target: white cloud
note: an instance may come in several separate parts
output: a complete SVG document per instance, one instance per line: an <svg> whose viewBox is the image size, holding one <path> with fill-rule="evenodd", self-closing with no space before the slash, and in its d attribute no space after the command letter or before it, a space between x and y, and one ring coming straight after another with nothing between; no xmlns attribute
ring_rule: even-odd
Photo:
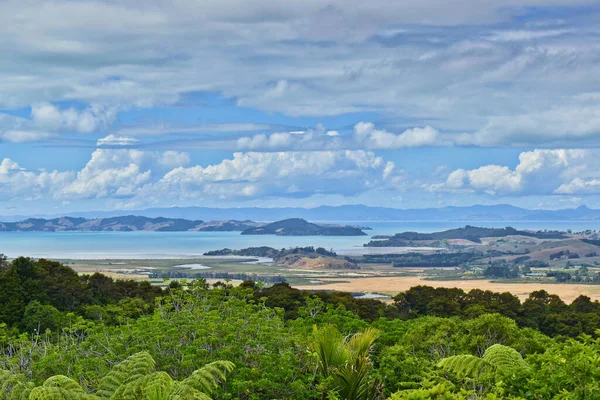
<svg viewBox="0 0 600 400"><path fill-rule="evenodd" d="M0 165L0 186L2 193L12 199L21 198L31 199L44 198L60 201L70 201L84 199L119 199L126 198L128 203L151 203L156 200L163 201L170 199L174 201L193 198L219 199L254 198L263 196L301 198L317 194L336 195L355 195L371 190L401 190L406 180L404 171L398 170L393 162L385 161L371 152L361 150L250 152L238 152L216 164L205 166L198 165L188 166L192 161L187 153L172 151L145 151L129 147L134 142L131 138L110 135L98 141L98 147L84 167L77 171L28 171L11 159L4 159Z"/></svg>
<svg viewBox="0 0 600 400"><path fill-rule="evenodd" d="M73 108L62 110L56 106L46 102L33 104L31 108L31 116L33 125L41 129L53 131L57 131L63 129L83 133L90 133L101 127L107 127L110 122L116 117L116 110L113 108L106 108L98 106L92 106L82 111L79 111Z"/></svg>
<svg viewBox="0 0 600 400"><path fill-rule="evenodd" d="M433 126L441 132L453 131L478 132L489 124L503 126L495 117L516 115L533 117L563 105L577 109L583 106L564 100L598 89L595 78L600 74L598 46L591 45L597 32L591 22L596 14L581 17L576 13L565 16L559 27L542 13L529 15L528 7L570 6L594 4L594 0L523 0L474 2L465 0L389 1L291 0L283 7L269 0L240 5L238 0L195 2L186 0L168 3L156 0L140 3L132 0L118 2L95 0L80 2L58 0L51 2L5 0L0 3L0 58L1 109L39 104L39 122L44 126L86 132L98 130L106 120L98 109L52 110L47 105L66 100L99 105L105 109L170 105L179 102L185 103L189 92L216 92L242 105L290 115L335 115L347 112L377 112L394 117L400 115L418 119L414 126ZM492 126L488 136L472 140L473 144L495 142ZM525 12L528 23L516 18ZM153 130L170 133L160 127Z"/></svg>
<svg viewBox="0 0 600 400"><path fill-rule="evenodd" d="M191 161L189 154L184 152L170 151L165 151L160 156L158 162L162 165L168 168L174 168L178 167L187 166Z"/></svg>
<svg viewBox="0 0 600 400"><path fill-rule="evenodd" d="M108 146L130 146L135 145L139 141L134 138L122 136L117 136L110 133L107 137L102 138L97 141L97 147Z"/></svg>
<svg viewBox="0 0 600 400"><path fill-rule="evenodd" d="M354 134L356 141L371 149L395 149L411 147L436 146L445 146L452 143L443 139L437 130L430 126L426 126L422 128L416 128L408 129L398 135L384 130L376 130L374 124L367 122L359 122L354 128Z"/></svg>
<svg viewBox="0 0 600 400"><path fill-rule="evenodd" d="M361 151L315 151L309 152L234 153L232 159L226 159L218 164L175 169L166 174L151 190L186 197L200 197L211 195L234 197L271 196L283 196L303 197L317 193L329 193L352 194L359 193L373 187L380 187L392 184L394 166L369 152Z"/></svg>
<svg viewBox="0 0 600 400"><path fill-rule="evenodd" d="M450 173L443 185L432 184L431 190L470 190L481 191L491 194L583 194L600 192L600 150L571 150L559 149L553 150L539 149L528 152L522 152L519 156L519 164L513 169L506 166L492 165L487 165L471 170L458 169Z"/></svg>

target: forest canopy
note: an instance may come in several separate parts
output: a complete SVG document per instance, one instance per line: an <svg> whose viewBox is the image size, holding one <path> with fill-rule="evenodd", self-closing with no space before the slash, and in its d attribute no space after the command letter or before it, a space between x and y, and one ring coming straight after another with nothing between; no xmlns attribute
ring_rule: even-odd
<svg viewBox="0 0 600 400"><path fill-rule="evenodd" d="M11 262L1 259L0 398L46 399L89 399L112 398L151 399L477 399L594 399L600 397L600 371L595 366L600 358L599 304L582 295L569 305L556 296L543 291L532 292L524 302L511 294L477 290L468 291L420 286L399 294L388 304L373 299L356 299L349 293L299 291L282 282L268 287L248 280L237 288L225 282L209 285L204 279L175 281L163 289L141 282L113 280L100 274L80 276L58 262L20 258Z"/></svg>

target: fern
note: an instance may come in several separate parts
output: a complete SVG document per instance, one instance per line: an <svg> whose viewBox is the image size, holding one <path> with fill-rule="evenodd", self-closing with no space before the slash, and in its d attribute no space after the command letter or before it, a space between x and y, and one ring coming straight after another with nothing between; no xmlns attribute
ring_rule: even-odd
<svg viewBox="0 0 600 400"><path fill-rule="evenodd" d="M58 375L48 378L42 386L36 387L30 382L26 382L23 376L0 370L0 400L129 400L210 400L209 395L215 393L220 383L226 380L226 375L234 369L234 364L227 361L217 361L209 364L195 371L191 376L180 382L174 380L165 372L155 372L155 362L147 352L140 352L129 357L114 367L101 381L96 395L87 394L78 383L72 379L62 375Z"/></svg>
<svg viewBox="0 0 600 400"><path fill-rule="evenodd" d="M14 374L10 371L0 370L0 400L13 400L28 399L30 391L34 388L34 384L25 380L24 376L18 374Z"/></svg>
<svg viewBox="0 0 600 400"><path fill-rule="evenodd" d="M122 386L150 374L154 372L155 368L155 362L148 352L140 352L129 357L113 368L100 382L97 396L102 399L110 399L117 390Z"/></svg>
<svg viewBox="0 0 600 400"><path fill-rule="evenodd" d="M493 371L493 366L487 361L472 355L458 355L442 359L437 365L445 370L453 372L460 378L469 377L479 377L486 373Z"/></svg>
<svg viewBox="0 0 600 400"><path fill-rule="evenodd" d="M203 393L210 395L218 388L220 382L226 380L226 374L231 372L234 368L234 363L227 361L217 361L204 366L197 370L189 377L182 382L183 385L191 387Z"/></svg>
<svg viewBox="0 0 600 400"><path fill-rule="evenodd" d="M461 378L467 377L480 378L485 374L492 373L497 373L504 374L511 373L517 369L528 369L528 365L523 359L519 352L510 347L499 344L495 344L488 348L481 358L471 355L458 355L442 359L437 365L445 370L451 371Z"/></svg>
<svg viewBox="0 0 600 400"><path fill-rule="evenodd" d="M516 369L524 368L528 368L528 364L523 359L520 353L514 349L510 347L499 344L494 344L486 350L482 358L491 364L500 372L506 373L511 372Z"/></svg>
<svg viewBox="0 0 600 400"><path fill-rule="evenodd" d="M54 386L41 386L33 389L27 398L29 400L94 400L99 398L92 395L86 394L82 389L81 391L75 390L69 390Z"/></svg>
<svg viewBox="0 0 600 400"><path fill-rule="evenodd" d="M80 385L74 380L63 375L57 375L47 379L43 384L44 387L54 387L63 389L69 391L80 392L84 392Z"/></svg>

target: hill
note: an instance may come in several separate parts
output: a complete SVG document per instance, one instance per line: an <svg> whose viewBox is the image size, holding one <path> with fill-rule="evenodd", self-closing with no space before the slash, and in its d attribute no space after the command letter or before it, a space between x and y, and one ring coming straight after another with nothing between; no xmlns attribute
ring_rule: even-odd
<svg viewBox="0 0 600 400"><path fill-rule="evenodd" d="M212 221L206 222L199 220L190 220L164 217L152 218L140 216L129 215L127 216L91 219L81 218L65 217L50 219L32 218L17 222L0 222L0 231L8 232L39 231L49 232L68 231L241 231L262 225L251 221Z"/></svg>
<svg viewBox="0 0 600 400"><path fill-rule="evenodd" d="M259 227L255 227L242 231L242 235L268 235L291 236L363 236L367 235L360 228L349 226L321 225L312 223L300 218L293 218L275 222Z"/></svg>
<svg viewBox="0 0 600 400"><path fill-rule="evenodd" d="M482 238L502 237L513 236L523 236L541 239L565 239L568 237L561 232L555 231L532 231L518 230L512 227L500 228L484 228L467 225L463 228L452 229L444 231L429 233L407 232L399 233L385 240L374 240L365 245L369 247L399 247L410 246L412 242L425 241L433 241L457 239L462 239L477 243L480 243Z"/></svg>

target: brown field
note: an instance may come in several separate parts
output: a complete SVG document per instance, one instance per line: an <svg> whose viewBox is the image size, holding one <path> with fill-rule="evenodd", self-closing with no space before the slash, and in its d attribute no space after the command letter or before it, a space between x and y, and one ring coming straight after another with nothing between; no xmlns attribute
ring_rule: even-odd
<svg viewBox="0 0 600 400"><path fill-rule="evenodd" d="M568 304L580 295L587 295L593 300L600 300L600 286L579 284L523 283L500 283L483 280L428 281L420 277L368 277L357 279L351 279L341 283L338 279L321 278L322 281L338 280L336 283L313 285L296 285L295 288L306 290L332 290L352 292L374 292L393 295L419 285L424 285L436 287L460 288L467 291L473 289L490 290L496 292L509 292L523 300L534 290L545 290L551 294L555 294Z"/></svg>

